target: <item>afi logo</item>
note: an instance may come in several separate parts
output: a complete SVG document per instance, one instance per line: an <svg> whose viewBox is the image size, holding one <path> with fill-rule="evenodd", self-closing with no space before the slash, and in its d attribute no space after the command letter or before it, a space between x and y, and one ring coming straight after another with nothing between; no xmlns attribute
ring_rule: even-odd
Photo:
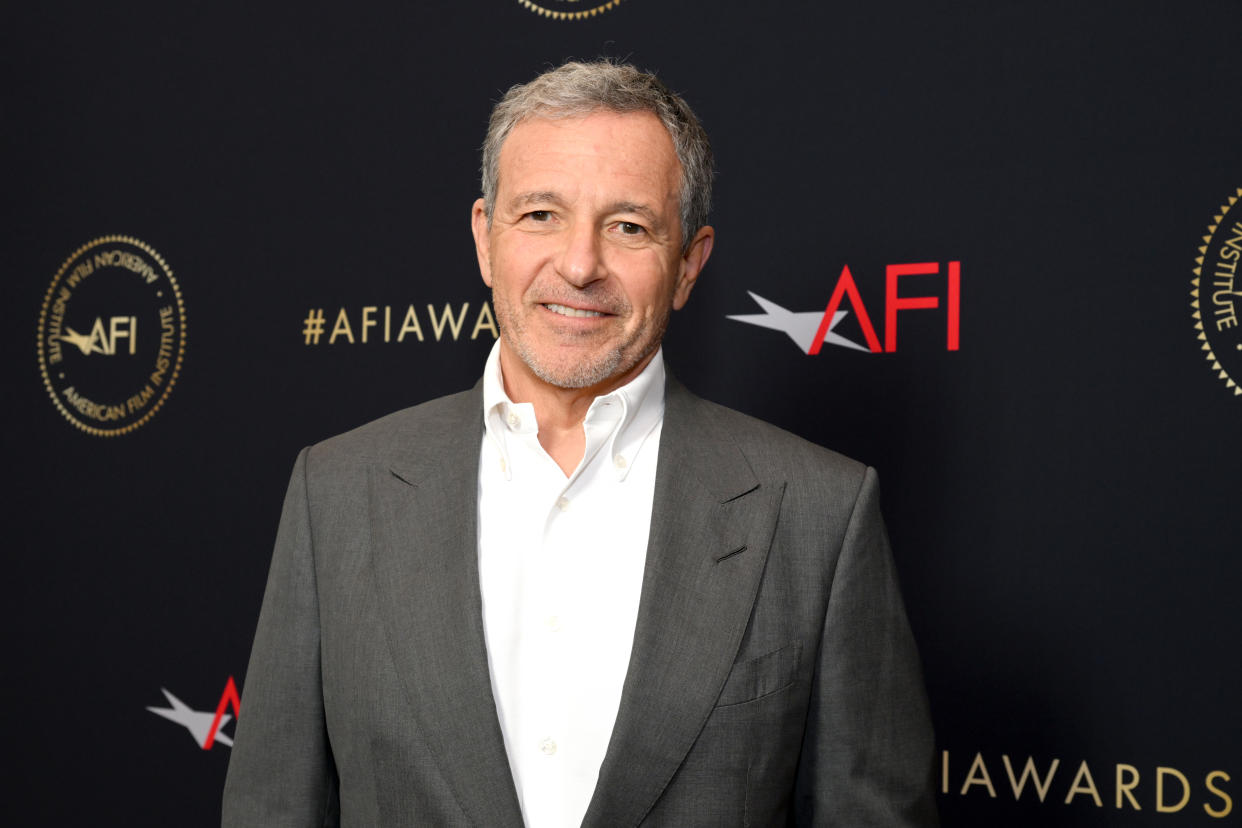
<svg viewBox="0 0 1242 828"><path fill-rule="evenodd" d="M783 331L808 355L817 355L825 343L871 353L897 351L897 325L899 312L914 310L938 310L941 306L941 297L934 295L903 295L899 289L899 278L910 275L937 275L941 272L939 263L916 263L912 264L890 264L886 268L883 348L848 265L843 268L824 312L792 312L749 291L749 295L765 310L763 314L730 315L729 319ZM960 342L960 261L947 262L945 277L944 311L946 328L946 350L958 351ZM856 316L867 346L854 342L835 332L835 327L849 314L841 308L847 299Z"/></svg>
<svg viewBox="0 0 1242 828"><path fill-rule="evenodd" d="M97 317L89 335L80 334L67 326L63 329L67 332L61 335L61 339L77 347L85 355L96 353L107 355L117 354L118 339L128 339L128 353L132 355L136 352L136 316L112 316L106 328L102 319Z"/></svg>
<svg viewBox="0 0 1242 828"><path fill-rule="evenodd" d="M166 689L160 689L172 707L167 708L147 707L149 711L185 727L200 747L205 750L210 750L216 742L232 747L233 740L219 730L234 717L224 712L231 705L234 715L239 715L239 697L233 677L229 676L215 712L193 710Z"/></svg>

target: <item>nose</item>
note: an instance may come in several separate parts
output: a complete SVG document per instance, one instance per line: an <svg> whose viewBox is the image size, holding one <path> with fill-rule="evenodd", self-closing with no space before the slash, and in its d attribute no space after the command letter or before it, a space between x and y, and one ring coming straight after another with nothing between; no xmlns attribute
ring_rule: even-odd
<svg viewBox="0 0 1242 828"><path fill-rule="evenodd" d="M563 279L578 288L583 288L605 276L600 236L590 222L576 222L562 234L563 243L556 269Z"/></svg>

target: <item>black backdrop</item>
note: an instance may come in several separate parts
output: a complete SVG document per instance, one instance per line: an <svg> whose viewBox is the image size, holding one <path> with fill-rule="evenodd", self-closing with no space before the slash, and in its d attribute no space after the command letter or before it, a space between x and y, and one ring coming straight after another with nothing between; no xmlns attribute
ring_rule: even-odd
<svg viewBox="0 0 1242 828"><path fill-rule="evenodd" d="M703 117L718 151L717 253L665 344L670 367L694 390L876 465L913 625L924 656L941 757L940 806L947 826L1240 824L1242 792L1242 559L1238 528L1242 347L1237 328L1217 327L1239 297L1227 283L1197 297L1217 311L1198 336L1194 268L1226 267L1242 178L1242 4L1230 2L864 3L627 0L584 19L552 19L515 0L388 1L369 4L17 4L2 14L6 262L3 281L5 520L5 740L12 770L2 810L9 824L213 825L233 724L213 743L147 708L176 709L160 688L211 721L231 676L241 686L286 477L297 449L381 414L473 383L492 340L467 226L489 103L505 88L566 57L620 56L659 72ZM148 422L118 437L76 429L44 388L34 334L56 273L79 247L112 233L137 238L164 258L185 298L185 354L174 388ZM936 296L937 308L898 311L896 349L873 354L828 343L814 356L784 333L727 317L764 313L748 291L793 313L784 329L813 330L846 265L882 347L888 339L888 265L933 264L937 274L895 276L900 297ZM950 262L960 262L960 348L948 350ZM124 339L118 352L77 358L79 385L124 358ZM837 335L867 345L859 310L847 297ZM126 312L98 299L75 327ZM411 304L422 334L395 339ZM314 310L326 317L317 345L303 331ZM1019 779L1029 756L1037 775L1016 792L1005 762ZM592 2L543 1L555 13L580 11ZM463 327L433 329L447 305Z"/></svg>

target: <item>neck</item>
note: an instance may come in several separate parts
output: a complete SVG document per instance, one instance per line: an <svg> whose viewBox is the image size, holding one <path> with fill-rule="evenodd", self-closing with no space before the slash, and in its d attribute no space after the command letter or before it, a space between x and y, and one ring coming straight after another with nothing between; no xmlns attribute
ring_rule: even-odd
<svg viewBox="0 0 1242 828"><path fill-rule="evenodd" d="M566 476L571 475L581 461L585 451L584 419L595 398L609 393L631 381L641 373L655 356L655 350L627 373L584 388L564 388L553 385L537 377L521 359L509 353L502 340L500 352L501 373L505 392L514 403L532 403L539 426L538 440Z"/></svg>

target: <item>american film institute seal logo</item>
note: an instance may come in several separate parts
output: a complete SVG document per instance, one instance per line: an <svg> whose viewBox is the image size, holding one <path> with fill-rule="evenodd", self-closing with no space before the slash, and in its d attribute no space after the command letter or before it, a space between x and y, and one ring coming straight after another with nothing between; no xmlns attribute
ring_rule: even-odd
<svg viewBox="0 0 1242 828"><path fill-rule="evenodd" d="M530 0L517 0L521 5L536 13L549 18L559 20L579 20L597 16L613 9L620 4L623 0L610 0L604 3L592 2L588 0L543 0L537 3Z"/></svg>
<svg viewBox="0 0 1242 828"><path fill-rule="evenodd" d="M185 311L181 293L170 268L154 249L135 238L105 235L79 248L63 263L53 279L44 300L38 326L38 360L45 385L59 411L78 428L96 436L114 436L131 432L146 423L166 401L175 383L184 356L186 332Z"/></svg>
<svg viewBox="0 0 1242 828"><path fill-rule="evenodd" d="M1242 393L1242 330L1239 326L1239 311L1242 307L1242 210L1237 208L1242 191L1240 186L1213 218L1203 239L1204 245L1198 248L1191 293L1194 320L1201 346L1212 369L1236 397Z"/></svg>

